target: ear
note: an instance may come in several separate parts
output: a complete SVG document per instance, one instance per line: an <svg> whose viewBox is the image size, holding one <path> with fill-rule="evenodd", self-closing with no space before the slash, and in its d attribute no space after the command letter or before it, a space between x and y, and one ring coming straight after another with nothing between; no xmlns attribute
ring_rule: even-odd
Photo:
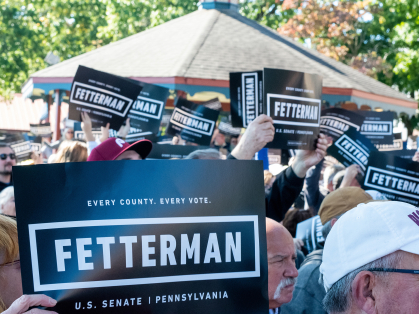
<svg viewBox="0 0 419 314"><path fill-rule="evenodd" d="M363 271L358 273L352 283L352 295L353 305L358 309L363 311L363 313L370 314L376 314L375 305L375 299L373 291L376 284L376 279L373 273L367 271Z"/></svg>
<svg viewBox="0 0 419 314"><path fill-rule="evenodd" d="M332 228L334 225L338 220L337 218L332 218L331 223Z"/></svg>

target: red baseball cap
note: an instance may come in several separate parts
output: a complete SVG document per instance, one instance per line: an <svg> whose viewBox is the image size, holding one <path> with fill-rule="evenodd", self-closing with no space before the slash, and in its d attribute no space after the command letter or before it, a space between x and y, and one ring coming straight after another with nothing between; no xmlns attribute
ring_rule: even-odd
<svg viewBox="0 0 419 314"><path fill-rule="evenodd" d="M150 152L152 148L152 142L148 140L141 140L134 143L130 145L121 138L115 138L111 137L113 138L109 138L93 149L88 158L87 161L107 161L114 160L118 157L124 152L128 150L133 150L139 154L143 160L146 158Z"/></svg>

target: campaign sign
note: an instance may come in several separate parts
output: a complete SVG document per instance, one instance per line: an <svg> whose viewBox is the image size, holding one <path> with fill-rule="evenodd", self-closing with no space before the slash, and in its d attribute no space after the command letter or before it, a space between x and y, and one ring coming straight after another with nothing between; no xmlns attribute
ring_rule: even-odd
<svg viewBox="0 0 419 314"><path fill-rule="evenodd" d="M325 241L323 236L322 231L323 226L321 222L320 216L318 215L297 224L296 238L303 240L304 244L304 248L310 253L315 250L323 249Z"/></svg>
<svg viewBox="0 0 419 314"><path fill-rule="evenodd" d="M339 108L329 108L331 109L326 109L321 112L321 125L320 123L321 132L333 138L334 142L342 135L347 131L348 131L350 127L354 127L358 131L360 131L365 118L357 113L347 110Z"/></svg>
<svg viewBox="0 0 419 314"><path fill-rule="evenodd" d="M43 124L30 124L30 132L36 136L47 137L51 136L51 128L50 123L47 123Z"/></svg>
<svg viewBox="0 0 419 314"><path fill-rule="evenodd" d="M69 119L79 121L81 121L81 112L83 111L88 113L94 125L99 126L104 126L108 123L110 123L111 128L118 129L126 119L128 112L142 90L141 86L129 80L107 73L91 69L80 65L74 78L70 94L69 105Z"/></svg>
<svg viewBox="0 0 419 314"><path fill-rule="evenodd" d="M347 167L353 164L358 164L364 173L365 172L369 157L371 151L376 151L376 149L366 137L362 135L357 131L354 128L350 127L344 134L335 141L333 143L327 150L327 153L335 158L340 162Z"/></svg>
<svg viewBox="0 0 419 314"><path fill-rule="evenodd" d="M253 161L161 160L139 161L113 161L57 164L17 167L13 168L23 290L23 294L44 293L59 301L53 310L59 313L209 313L268 313L267 288L267 262L264 195L262 163Z"/></svg>
<svg viewBox="0 0 419 314"><path fill-rule="evenodd" d="M74 122L74 129L73 127L74 133L74 138L78 140L85 140L85 136L84 132L81 127L81 122ZM92 128L92 133L96 140L98 140L101 138L102 134L101 128L99 127Z"/></svg>
<svg viewBox="0 0 419 314"><path fill-rule="evenodd" d="M32 148L31 141L21 141L16 143L10 144L10 146L14 151L16 155L17 161L21 161L25 160L30 159L32 152Z"/></svg>
<svg viewBox="0 0 419 314"><path fill-rule="evenodd" d="M140 130L139 133L144 133L143 135L153 134L157 135L159 133L159 129L166 101L169 95L169 89L151 84L137 81L132 81L138 84L143 88L128 113L128 117L130 118L130 125L134 128Z"/></svg>
<svg viewBox="0 0 419 314"><path fill-rule="evenodd" d="M264 112L263 107L263 71L254 71L252 72L240 72L230 73L230 103L232 122L233 127L247 127L256 117Z"/></svg>
<svg viewBox="0 0 419 314"><path fill-rule="evenodd" d="M191 153L197 150L207 149L210 147L202 146L195 146L185 145L187 146L179 145L156 144L153 144L152 150L146 159L183 159L187 157Z"/></svg>
<svg viewBox="0 0 419 314"><path fill-rule="evenodd" d="M402 138L401 133L394 133L393 136L393 140L391 144L377 144L375 145L378 150L383 152L396 151L400 151L404 149L404 146Z"/></svg>
<svg viewBox="0 0 419 314"><path fill-rule="evenodd" d="M381 152L371 152L367 169L364 182L364 189L373 189L380 192L386 196L388 200L406 202L418 206L419 204L419 163L407 160L396 156L392 156Z"/></svg>
<svg viewBox="0 0 419 314"><path fill-rule="evenodd" d="M275 129L275 133L274 140L266 146L270 148L315 150L314 142L318 137L320 122L322 83L322 78L318 75L299 72L275 69L264 69L263 74L264 92L264 102L266 105L266 115L272 117Z"/></svg>
<svg viewBox="0 0 419 314"><path fill-rule="evenodd" d="M393 144L393 122L394 114L393 112L389 112L363 111L361 110L356 112L366 118L361 126L360 133L370 140L374 144Z"/></svg>
<svg viewBox="0 0 419 314"><path fill-rule="evenodd" d="M219 113L219 111L207 108L201 105L196 104L183 98L179 98L171 116L169 124L165 132L170 135L180 135L183 140L195 143L204 146L209 146L215 128Z"/></svg>

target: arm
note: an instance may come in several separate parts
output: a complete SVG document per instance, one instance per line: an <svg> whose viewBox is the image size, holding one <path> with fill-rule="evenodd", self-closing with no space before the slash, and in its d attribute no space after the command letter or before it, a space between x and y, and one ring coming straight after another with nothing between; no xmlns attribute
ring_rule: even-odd
<svg viewBox="0 0 419 314"><path fill-rule="evenodd" d="M320 193L319 184L321 173L322 168L324 163L324 158L313 168L309 169L306 175L304 193L309 207L312 207L316 213L318 212L320 205L324 198L324 196Z"/></svg>
<svg viewBox="0 0 419 314"><path fill-rule="evenodd" d="M352 184L358 173L362 172L361 171L359 166L355 164L353 164L346 169L344 177L341 184L339 188L341 188L353 186L353 184Z"/></svg>

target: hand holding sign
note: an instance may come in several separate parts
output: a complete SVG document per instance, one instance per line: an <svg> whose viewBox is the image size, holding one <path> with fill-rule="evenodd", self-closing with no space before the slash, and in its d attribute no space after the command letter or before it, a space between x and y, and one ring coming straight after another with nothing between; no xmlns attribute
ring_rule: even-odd
<svg viewBox="0 0 419 314"><path fill-rule="evenodd" d="M129 117L126 121L125 125L122 125L119 130L118 132L118 136L122 138L126 138L129 133L130 129L130 119Z"/></svg>
<svg viewBox="0 0 419 314"><path fill-rule="evenodd" d="M415 152L415 154L412 159L413 161L418 162L419 162L419 151Z"/></svg>
<svg viewBox="0 0 419 314"><path fill-rule="evenodd" d="M82 120L81 127L84 133L86 141L90 142L95 141L95 138L92 131L92 124L91 120L89 116L86 112L81 112L81 118Z"/></svg>
<svg viewBox="0 0 419 314"><path fill-rule="evenodd" d="M304 178L308 169L317 164L325 157L328 144L328 140L324 134L319 134L317 142L315 151L303 150L297 150L296 158L292 166L294 172L299 178Z"/></svg>
<svg viewBox="0 0 419 314"><path fill-rule="evenodd" d="M353 181L360 172L361 174L361 169L359 165L354 164L350 166L346 169L346 171L344 177L340 186L340 188L348 187L350 186L354 186L354 184L352 184Z"/></svg>
<svg viewBox="0 0 419 314"><path fill-rule="evenodd" d="M52 307L56 305L57 301L43 294L38 295L23 295L12 303L12 304L7 310L2 313L5 314L20 314L24 313L39 314L45 313L52 314L57 312L35 309L31 309L30 311L26 311L31 307L36 306Z"/></svg>
<svg viewBox="0 0 419 314"><path fill-rule="evenodd" d="M272 141L274 136L274 131L273 122L272 118L264 114L259 116L254 120L250 123L246 131L243 135L240 141L231 154L237 159L245 159L249 160L260 150L268 143Z"/></svg>

